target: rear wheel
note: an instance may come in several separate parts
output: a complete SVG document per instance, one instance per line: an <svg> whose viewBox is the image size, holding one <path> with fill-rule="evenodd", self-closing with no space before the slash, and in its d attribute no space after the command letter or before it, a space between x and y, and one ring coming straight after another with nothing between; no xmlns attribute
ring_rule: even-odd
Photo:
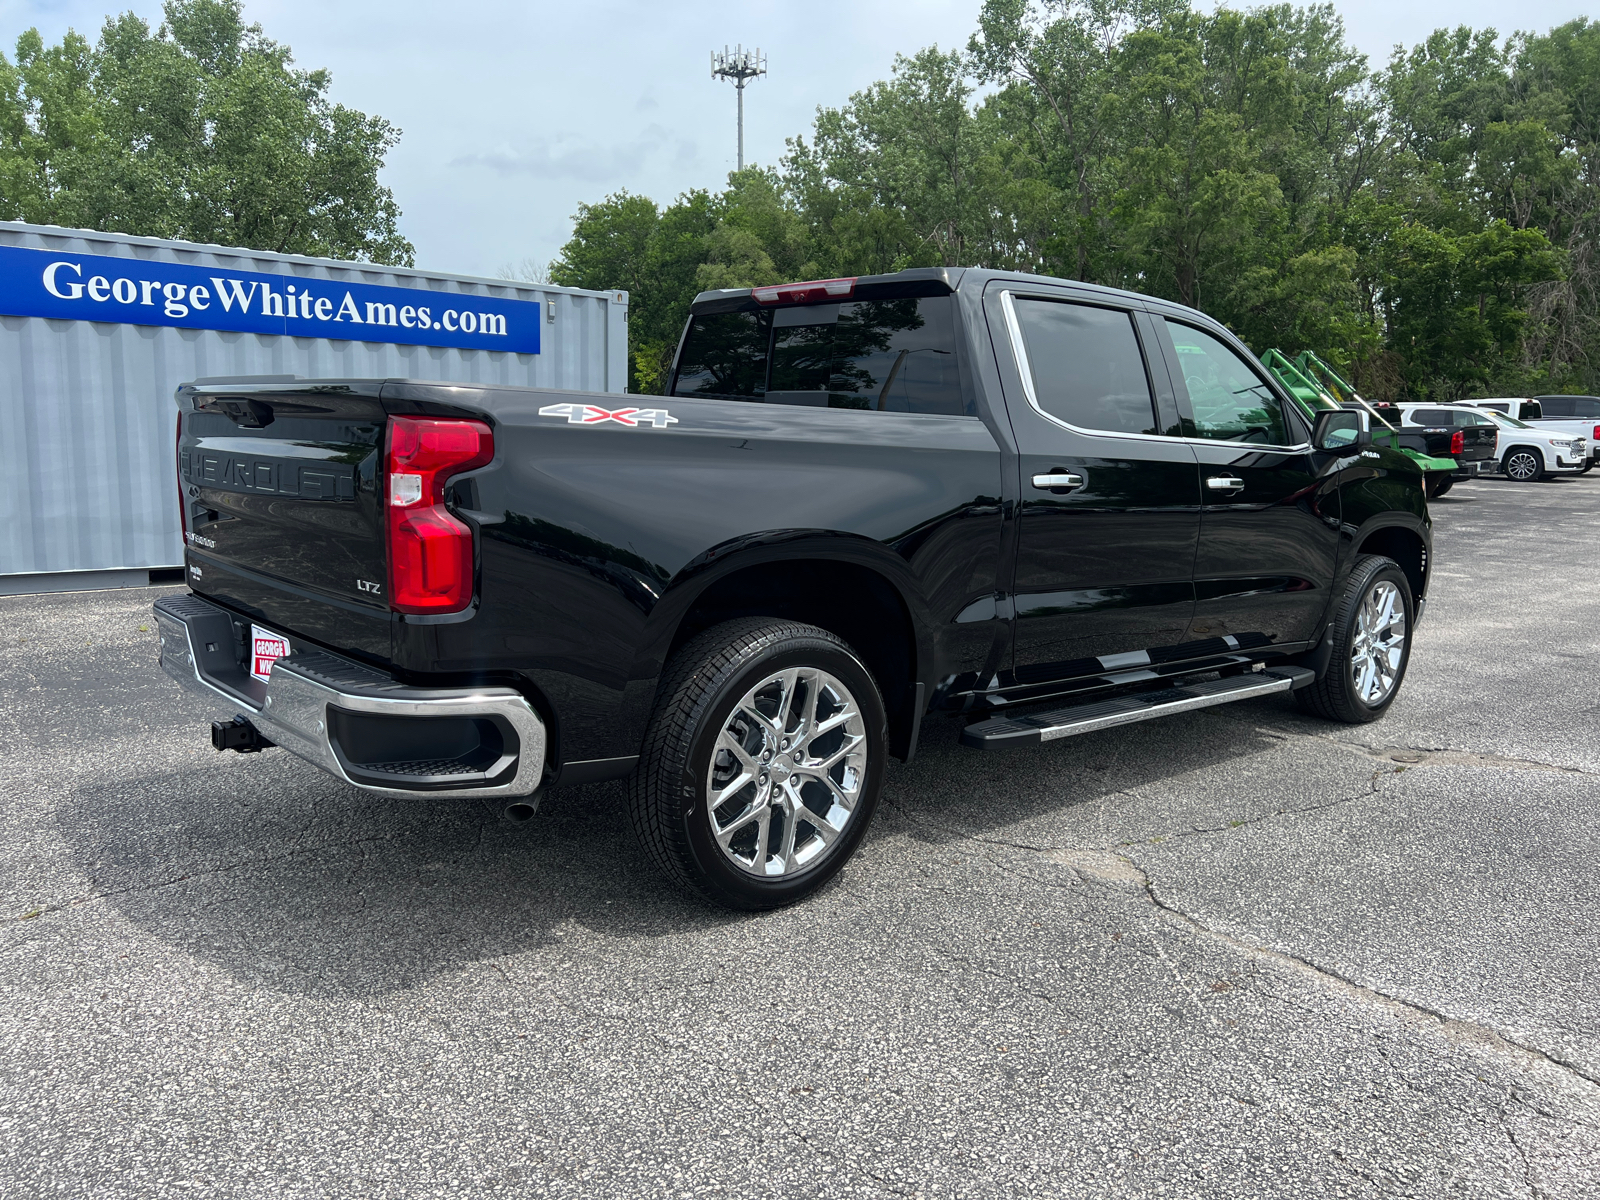
<svg viewBox="0 0 1600 1200"><path fill-rule="evenodd" d="M1407 578L1398 565L1387 557L1372 555L1359 558L1334 609L1334 619L1327 635L1334 640L1328 667L1315 683L1294 693L1301 707L1326 719L1353 724L1370 722L1382 717L1399 692L1409 660L1413 600Z"/></svg>
<svg viewBox="0 0 1600 1200"><path fill-rule="evenodd" d="M1502 461L1502 469L1508 479L1519 482L1529 482L1539 480L1544 472L1544 460L1541 453L1536 449L1528 447L1514 447L1506 453Z"/></svg>
<svg viewBox="0 0 1600 1200"><path fill-rule="evenodd" d="M675 655L664 674L640 762L628 785L633 826L662 872L692 893L717 905L750 910L774 908L803 899L835 875L861 843L876 807L887 749L886 716L876 683L848 645L826 630L794 622L752 617L726 623L700 634Z"/></svg>

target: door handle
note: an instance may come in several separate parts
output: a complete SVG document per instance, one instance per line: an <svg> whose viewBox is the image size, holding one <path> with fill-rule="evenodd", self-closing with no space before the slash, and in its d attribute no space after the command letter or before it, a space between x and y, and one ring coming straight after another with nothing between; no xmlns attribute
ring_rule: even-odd
<svg viewBox="0 0 1600 1200"><path fill-rule="evenodd" d="M1207 478L1206 483L1207 488L1213 491L1234 492L1244 489L1244 481L1234 476L1213 476Z"/></svg>
<svg viewBox="0 0 1600 1200"><path fill-rule="evenodd" d="M1032 478L1032 486L1041 490L1070 490L1080 488L1084 485L1084 478L1080 474L1062 470L1056 470L1048 473L1035 474Z"/></svg>

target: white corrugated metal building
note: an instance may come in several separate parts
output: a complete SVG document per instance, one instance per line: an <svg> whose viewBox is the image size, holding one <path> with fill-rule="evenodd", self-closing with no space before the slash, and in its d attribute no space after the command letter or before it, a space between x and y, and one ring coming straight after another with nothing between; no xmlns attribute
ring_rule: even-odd
<svg viewBox="0 0 1600 1200"><path fill-rule="evenodd" d="M174 469L175 389L181 383L214 377L401 378L506 384L618 393L627 389L627 295L0 221L0 447L6 478L0 486L0 594L147 585L183 562Z"/></svg>

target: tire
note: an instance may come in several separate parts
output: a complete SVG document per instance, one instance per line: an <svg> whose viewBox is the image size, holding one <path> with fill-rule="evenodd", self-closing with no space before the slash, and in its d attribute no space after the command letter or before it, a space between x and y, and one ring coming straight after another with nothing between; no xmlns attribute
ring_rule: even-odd
<svg viewBox="0 0 1600 1200"><path fill-rule="evenodd" d="M1545 467L1543 456L1537 449L1529 447L1512 447L1505 455L1502 461L1502 470L1508 479L1518 482L1531 482L1539 480L1543 476Z"/></svg>
<svg viewBox="0 0 1600 1200"><path fill-rule="evenodd" d="M1594 458L1587 459L1583 466L1577 473L1580 476L1588 474L1595 467Z"/></svg>
<svg viewBox="0 0 1600 1200"><path fill-rule="evenodd" d="M744 618L719 625L696 636L671 659L662 678L639 764L629 782L629 805L635 832L661 872L691 894L714 905L761 911L794 903L816 891L842 868L862 841L878 802L888 745L885 708L875 681L851 648L835 635L814 626L769 618ZM807 740L803 730L841 717L836 726ZM733 792L740 776L750 781Z"/></svg>
<svg viewBox="0 0 1600 1200"><path fill-rule="evenodd" d="M1381 719L1400 691L1409 661L1414 604L1408 580L1398 565L1386 556L1368 555L1358 559L1335 605L1329 636L1333 639L1333 651L1326 669L1314 683L1294 693L1301 708L1328 720L1357 725ZM1398 646L1391 636L1378 643L1382 653L1365 653L1356 636L1385 610L1385 598L1392 595L1392 605L1400 610L1399 628L1378 624L1376 628L1398 635ZM1376 609L1367 607L1375 596Z"/></svg>
<svg viewBox="0 0 1600 1200"><path fill-rule="evenodd" d="M1444 475L1434 480L1428 493L1429 498L1436 498L1447 494L1453 486L1455 481L1452 476Z"/></svg>

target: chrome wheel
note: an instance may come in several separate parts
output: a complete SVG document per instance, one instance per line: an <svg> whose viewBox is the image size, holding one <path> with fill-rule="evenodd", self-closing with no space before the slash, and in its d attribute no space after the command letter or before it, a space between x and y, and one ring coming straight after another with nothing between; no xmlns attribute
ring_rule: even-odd
<svg viewBox="0 0 1600 1200"><path fill-rule="evenodd" d="M828 857L855 813L867 773L867 737L860 707L843 682L824 670L802 667L775 672L749 689L734 707L716 740L707 779L707 814L714 841L728 859L745 873L769 879L791 876L814 867Z"/></svg>
<svg viewBox="0 0 1600 1200"><path fill-rule="evenodd" d="M1370 588L1357 611L1351 659L1351 670L1356 693L1366 705L1375 706L1387 699L1397 685L1405 649L1407 632L1405 603L1395 583L1380 579Z"/></svg>
<svg viewBox="0 0 1600 1200"><path fill-rule="evenodd" d="M1525 450L1518 450L1508 455L1505 459L1503 469L1508 478L1517 481L1529 481L1534 479L1541 473L1542 462L1535 453Z"/></svg>

